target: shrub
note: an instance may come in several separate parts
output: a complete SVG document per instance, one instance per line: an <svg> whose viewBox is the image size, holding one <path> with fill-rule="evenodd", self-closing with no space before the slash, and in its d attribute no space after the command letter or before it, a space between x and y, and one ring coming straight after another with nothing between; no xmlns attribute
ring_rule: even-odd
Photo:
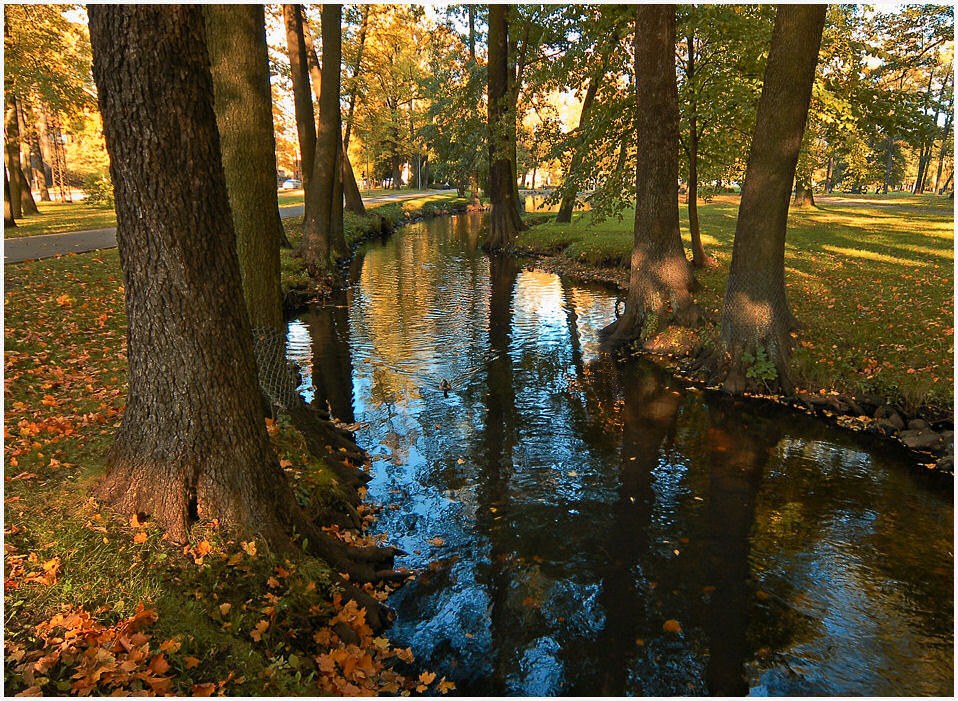
<svg viewBox="0 0 958 701"><path fill-rule="evenodd" d="M114 204L114 195L112 183L109 176L91 174L84 178L82 188L86 194L85 203L92 206L107 206L112 207Z"/></svg>

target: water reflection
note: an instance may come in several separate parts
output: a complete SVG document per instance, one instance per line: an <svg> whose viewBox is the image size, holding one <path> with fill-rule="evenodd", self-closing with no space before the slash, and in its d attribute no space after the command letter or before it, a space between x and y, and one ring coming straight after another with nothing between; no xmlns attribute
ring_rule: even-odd
<svg viewBox="0 0 958 701"><path fill-rule="evenodd" d="M951 493L909 471L903 456L856 436L838 433L775 409L757 409L681 388L652 366L612 364L597 353L596 334L611 318L614 297L602 289L571 284L550 274L522 269L511 259L490 259L480 252L481 220L474 215L409 227L389 241L369 247L345 305L304 316L290 325L291 350L313 365L305 385L333 402L339 383L357 421L367 422L356 436L375 455L371 498L386 505L377 526L410 555L402 563L424 572L390 599L399 614L390 637L412 646L422 665L456 681L460 693L481 695L626 694L947 694L953 685ZM313 357L291 342L310 331ZM453 385L447 398L439 388L444 378Z"/></svg>

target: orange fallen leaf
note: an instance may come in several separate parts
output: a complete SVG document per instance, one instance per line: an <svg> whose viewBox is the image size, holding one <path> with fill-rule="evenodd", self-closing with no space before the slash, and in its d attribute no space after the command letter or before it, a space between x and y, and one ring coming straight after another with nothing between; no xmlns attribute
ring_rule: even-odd
<svg viewBox="0 0 958 701"><path fill-rule="evenodd" d="M200 664L200 659L196 657L192 656L186 656L184 659L186 669L192 669L196 667Z"/></svg>
<svg viewBox="0 0 958 701"><path fill-rule="evenodd" d="M682 629L680 624L677 620L673 619L669 619L664 622L662 627L663 631L667 633L678 634L682 632Z"/></svg>
<svg viewBox="0 0 958 701"><path fill-rule="evenodd" d="M140 544L145 543L148 538L146 532L137 532L134 536L134 542Z"/></svg>
<svg viewBox="0 0 958 701"><path fill-rule="evenodd" d="M253 629L250 634L253 640L257 642L261 640L262 636L267 630L269 628L270 624L268 620L261 620Z"/></svg>
<svg viewBox="0 0 958 701"><path fill-rule="evenodd" d="M149 665L149 669L156 674L163 674L170 669L170 665L166 659L164 654L160 653L153 657Z"/></svg>

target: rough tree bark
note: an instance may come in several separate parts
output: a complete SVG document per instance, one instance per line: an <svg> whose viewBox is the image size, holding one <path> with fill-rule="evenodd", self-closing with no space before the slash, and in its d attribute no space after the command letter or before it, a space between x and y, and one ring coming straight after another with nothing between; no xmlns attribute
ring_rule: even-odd
<svg viewBox="0 0 958 701"><path fill-rule="evenodd" d="M341 47L341 5L324 5L322 13L322 72L320 120L312 178L314 187L306 193L306 213L304 219L304 230L300 251L309 270L316 275L329 270L332 257L341 258L348 254L343 232L342 193L336 186L337 157L342 148L341 117L339 103L340 95Z"/></svg>
<svg viewBox="0 0 958 701"><path fill-rule="evenodd" d="M577 131L581 134L586 124L600 83L604 79L605 69L604 59L600 70L591 78L584 97ZM556 223L570 223L576 202L578 190L574 182L566 182L563 187L563 193L559 208L555 219ZM581 146L574 149L566 175L566 181L572 180L571 176L581 165L584 155L584 148Z"/></svg>
<svg viewBox="0 0 958 701"><path fill-rule="evenodd" d="M687 203L692 254L692 263L695 268L702 268L707 267L713 263L712 259L705 253L701 238L700 225L697 207L698 193L698 158L699 136L697 116L697 98L695 92L695 42L693 34L686 37L688 55L687 70L687 79L691 87L689 103L689 139L687 153L689 164Z"/></svg>
<svg viewBox="0 0 958 701"><path fill-rule="evenodd" d="M491 209L485 247L492 250L501 250L512 244L518 232L524 229L517 199L511 147L515 140L515 112L510 106L508 47L508 19L509 5L489 5L488 114L488 142L490 170L489 174Z"/></svg>
<svg viewBox="0 0 958 701"><path fill-rule="evenodd" d="M283 321L279 247L286 239L279 211L275 179L276 165L264 13L263 5L234 5L204 5L204 11L214 91L214 103L229 201L233 219L245 300L253 328L281 328Z"/></svg>
<svg viewBox="0 0 958 701"><path fill-rule="evenodd" d="M790 347L789 332L796 326L786 298L784 271L785 240L790 193L806 122L826 11L825 5L780 5L777 12L747 168L734 240L731 267L726 289L721 326L722 356L718 375L724 374L724 388L738 394L747 388L746 353L759 358L761 348L775 368L777 377L768 381L769 388L790 389L787 364Z"/></svg>
<svg viewBox="0 0 958 701"><path fill-rule="evenodd" d="M309 549L355 579L376 577L376 568L392 559L394 549L353 551L327 536L305 517L270 446L256 384L250 325L245 305L235 304L241 292L240 272L213 107L213 95L202 10L198 5L91 5L88 10L94 72L116 198L118 246L123 270L128 320L129 392L124 416L108 458L108 471L98 490L101 498L121 512L152 517L176 543L184 541L193 520L217 518L224 527L245 534L256 533L278 549L294 548L293 532L309 537ZM378 617L382 608L349 584L346 592Z"/></svg>
<svg viewBox="0 0 958 701"><path fill-rule="evenodd" d="M305 197L304 208L307 213L310 207L309 194L312 188L313 167L315 158L317 132L314 112L310 89L307 56L304 37L302 7L294 4L283 4L283 13L294 98L294 108L300 152L300 171Z"/></svg>
<svg viewBox="0 0 958 701"><path fill-rule="evenodd" d="M254 526L276 542L286 530L282 514L291 501L288 484L274 457L263 425L253 363L249 317L230 292L241 293L240 272L214 113L202 14L197 6L89 6L91 42L94 50L94 71L116 198L118 244L124 275L128 319L129 391L124 417L109 456L109 472L100 489L101 496L123 512L150 515L177 541L185 541L192 519L218 517L224 525L244 530Z"/></svg>
<svg viewBox="0 0 958 701"><path fill-rule="evenodd" d="M671 5L639 5L636 10L635 64L637 91L636 131L639 144L636 172L636 208L630 282L625 313L602 331L604 346L610 350L635 339L648 340L665 324L671 322L686 324L696 322L698 313L690 295L694 282L680 236L678 206L678 101L674 56L675 34L675 7Z"/></svg>

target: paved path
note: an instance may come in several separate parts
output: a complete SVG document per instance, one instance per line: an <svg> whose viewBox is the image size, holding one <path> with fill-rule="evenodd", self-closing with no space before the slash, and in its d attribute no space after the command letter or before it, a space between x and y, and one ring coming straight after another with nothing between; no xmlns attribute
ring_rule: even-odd
<svg viewBox="0 0 958 701"><path fill-rule="evenodd" d="M116 247L115 227L8 239L4 240L4 262L8 264L27 260L47 258L70 253L79 253ZM424 196L422 192L415 193L397 193L363 198L366 204L399 202ZM304 205L291 205L280 208L281 217L288 218L303 215ZM455 191L431 191L425 194L437 194Z"/></svg>

